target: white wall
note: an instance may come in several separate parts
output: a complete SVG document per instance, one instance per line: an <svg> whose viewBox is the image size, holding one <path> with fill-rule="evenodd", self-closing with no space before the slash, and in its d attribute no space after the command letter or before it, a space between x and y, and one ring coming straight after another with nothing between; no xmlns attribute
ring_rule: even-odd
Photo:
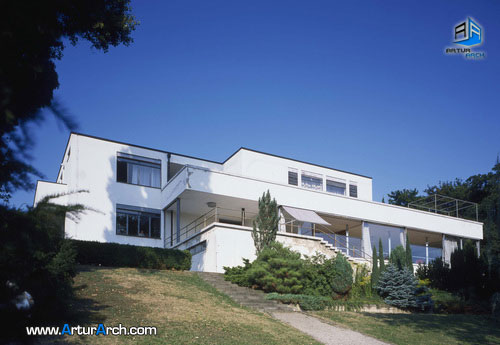
<svg viewBox="0 0 500 345"><path fill-rule="evenodd" d="M179 245L178 249L187 249L201 242L206 241L207 246L204 252L193 255L191 270L196 271L215 272L224 273L224 266L231 267L243 265L243 258L248 259L252 261L256 259L254 242L251 236L251 228L229 225L217 223L208 230ZM335 253L321 244L321 239L317 238L306 238L296 235L278 233L276 240L285 246L304 255L311 256L315 255L319 253L326 255L329 259Z"/></svg>
<svg viewBox="0 0 500 345"><path fill-rule="evenodd" d="M326 191L326 177L333 177L346 181L347 186L353 182L358 185L358 198L365 200L372 200L372 180L369 178L332 169L325 168L310 164L298 162L293 160L264 154L244 149L241 149L224 164L224 171L232 174L285 184L288 184L288 172L289 168L299 169L299 188L300 186L300 176L302 171L312 172L323 176L323 190ZM347 187L347 195L349 191Z"/></svg>
<svg viewBox="0 0 500 345"><path fill-rule="evenodd" d="M67 185L63 184L44 181L38 181L37 183L34 200L34 206L46 196L53 195L62 194L66 194L68 190ZM51 202L56 204L63 205L67 205L68 198L66 195L51 200Z"/></svg>

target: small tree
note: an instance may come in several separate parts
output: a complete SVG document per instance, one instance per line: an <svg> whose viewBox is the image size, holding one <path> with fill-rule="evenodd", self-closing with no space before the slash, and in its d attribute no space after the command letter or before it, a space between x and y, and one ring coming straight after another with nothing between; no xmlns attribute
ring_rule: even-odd
<svg viewBox="0 0 500 345"><path fill-rule="evenodd" d="M401 308L412 308L416 307L416 297L415 292L417 285L416 279L412 273L405 268L403 269L397 269L399 268L391 263L381 275L377 287L378 292L381 297L384 298L385 303Z"/></svg>
<svg viewBox="0 0 500 345"><path fill-rule="evenodd" d="M253 222L253 227L252 236L255 246L257 255L268 245L275 241L278 228L278 212L276 200L272 198L272 201L269 190L263 194L262 198L259 198L258 204L259 210L257 217Z"/></svg>
<svg viewBox="0 0 500 345"><path fill-rule="evenodd" d="M393 250L392 250L389 258L389 262L400 270L404 269L406 266L406 253L404 247L400 245L399 245Z"/></svg>
<svg viewBox="0 0 500 345"><path fill-rule="evenodd" d="M409 271L412 273L414 272L413 265L412 252L410 243L408 233L406 233L406 252L405 250L406 258L406 265Z"/></svg>
<svg viewBox="0 0 500 345"><path fill-rule="evenodd" d="M379 275L378 259L377 255L376 246L373 246L372 266L371 281L372 290L375 290L378 281Z"/></svg>
<svg viewBox="0 0 500 345"><path fill-rule="evenodd" d="M385 261L383 251L382 241L379 237L379 274L381 274L385 269Z"/></svg>
<svg viewBox="0 0 500 345"><path fill-rule="evenodd" d="M351 266L345 257L340 252L335 258L333 264L333 278L330 283L332 288L333 296L335 298L341 297L346 295L351 290L353 283L353 271Z"/></svg>

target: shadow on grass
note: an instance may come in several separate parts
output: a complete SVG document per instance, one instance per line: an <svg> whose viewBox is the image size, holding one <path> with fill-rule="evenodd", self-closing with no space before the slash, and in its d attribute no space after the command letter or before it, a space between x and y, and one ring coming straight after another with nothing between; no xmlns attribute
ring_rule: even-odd
<svg viewBox="0 0 500 345"><path fill-rule="evenodd" d="M449 336L456 338L459 342L475 344L489 344L489 340L485 337L490 336L500 337L500 326L487 316L479 315L449 314L374 314L362 313L365 315L396 328L403 326L429 331L440 332Z"/></svg>

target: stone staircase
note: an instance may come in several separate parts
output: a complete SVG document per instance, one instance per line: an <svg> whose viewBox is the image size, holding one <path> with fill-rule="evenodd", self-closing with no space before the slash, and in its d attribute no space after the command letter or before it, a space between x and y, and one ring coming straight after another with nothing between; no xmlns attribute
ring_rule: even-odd
<svg viewBox="0 0 500 345"><path fill-rule="evenodd" d="M252 288L241 287L228 281L224 281L224 275L221 273L197 272L200 277L221 292L227 295L236 302L243 306L266 313L281 312L289 312L298 311L295 307L271 300L265 300L265 294L263 291L251 289Z"/></svg>

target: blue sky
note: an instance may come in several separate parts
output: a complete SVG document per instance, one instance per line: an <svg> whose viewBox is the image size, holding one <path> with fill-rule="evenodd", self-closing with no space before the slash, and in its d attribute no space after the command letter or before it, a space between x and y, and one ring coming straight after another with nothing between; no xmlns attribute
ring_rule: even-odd
<svg viewBox="0 0 500 345"><path fill-rule="evenodd" d="M66 48L63 59L56 64L61 86L55 94L80 124L79 132L219 161L223 160L241 146L372 176L374 200L380 201L391 190L414 187L423 190L427 185L490 171L500 151L499 81L500 63L500 1L437 1L399 1L209 1L132 1L133 12L141 23L133 35L134 43L127 47L112 48L107 54L92 49L84 42ZM32 162L50 181L55 179L69 133L51 119L35 128L36 140ZM444 49L452 46L453 26L472 16L483 27L484 43L478 49L487 52L483 61L468 61L460 56L445 56ZM17 192L11 201L14 205L31 204L34 192Z"/></svg>

